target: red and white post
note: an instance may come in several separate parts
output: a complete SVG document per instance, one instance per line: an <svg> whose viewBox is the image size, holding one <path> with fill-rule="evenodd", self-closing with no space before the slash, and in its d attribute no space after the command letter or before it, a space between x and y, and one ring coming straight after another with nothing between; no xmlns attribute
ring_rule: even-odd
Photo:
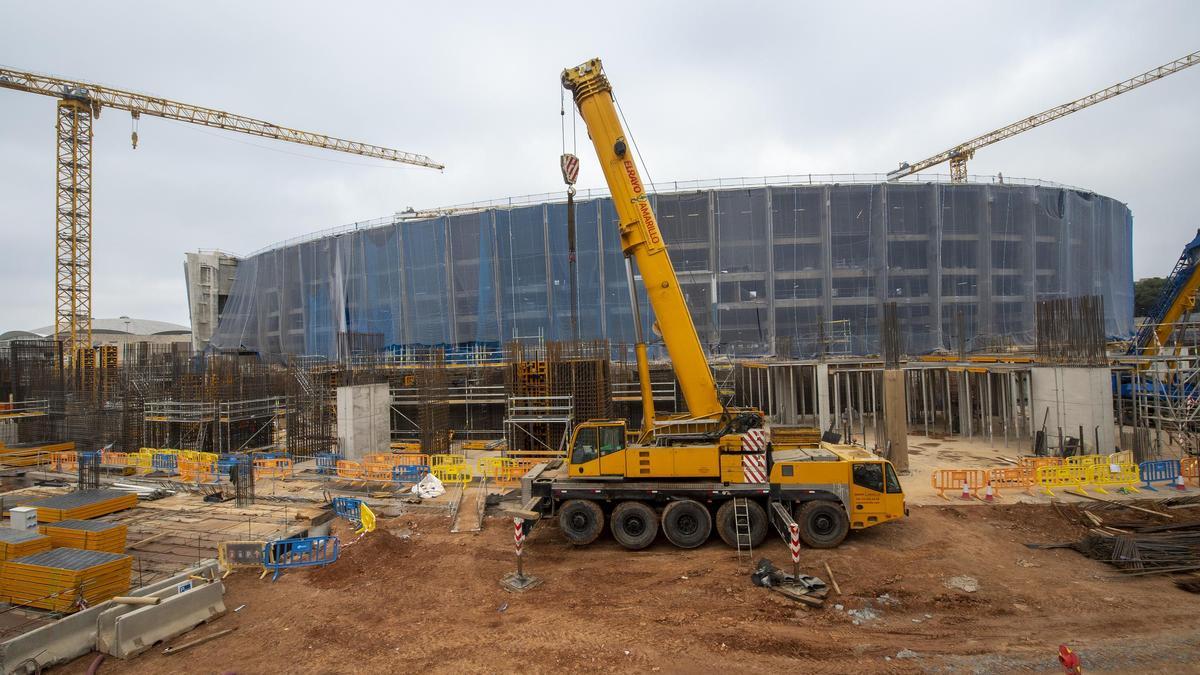
<svg viewBox="0 0 1200 675"><path fill-rule="evenodd" d="M789 547L792 556L794 578L798 580L800 576L800 555L801 547L798 524L792 522L789 527L789 532L790 536Z"/></svg>
<svg viewBox="0 0 1200 675"><path fill-rule="evenodd" d="M972 499L968 481L964 480L962 484L962 490L960 498L964 500L968 500Z"/></svg>
<svg viewBox="0 0 1200 675"><path fill-rule="evenodd" d="M514 527L514 537L515 551L517 563L517 575L520 579L524 577L523 570L523 544L525 536L522 518L513 517Z"/></svg>

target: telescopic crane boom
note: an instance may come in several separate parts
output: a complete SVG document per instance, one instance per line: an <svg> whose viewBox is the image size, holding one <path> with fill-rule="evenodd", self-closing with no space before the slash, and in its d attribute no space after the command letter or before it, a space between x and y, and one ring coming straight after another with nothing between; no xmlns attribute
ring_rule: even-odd
<svg viewBox="0 0 1200 675"><path fill-rule="evenodd" d="M56 248L55 299L55 335L66 339L65 352L74 359L79 351L91 347L92 238L91 217L92 187L92 121L106 107L128 111L135 120L145 115L406 164L436 169L445 167L426 156L291 128L245 116L85 82L0 67L0 87L58 98L57 134ZM131 139L136 149L137 135L135 130Z"/></svg>
<svg viewBox="0 0 1200 675"><path fill-rule="evenodd" d="M951 182L965 182L967 178L966 162L973 157L976 150L1011 137L1028 130L1042 125L1185 69L1200 62L1200 50L1086 96L1039 113L987 133L943 151L933 156L912 164L902 163L899 168L888 173L886 178L893 181L946 162L951 162Z"/></svg>
<svg viewBox="0 0 1200 675"><path fill-rule="evenodd" d="M668 254L666 245L632 154L632 150L614 104L611 87L599 59L592 59L582 65L562 71L562 85L571 91L580 114L586 125L602 167L619 220L620 237L626 259L637 340L637 352L643 402L649 416L653 416L646 356L630 259L636 262L691 417L699 419L716 419L724 413L712 374Z"/></svg>

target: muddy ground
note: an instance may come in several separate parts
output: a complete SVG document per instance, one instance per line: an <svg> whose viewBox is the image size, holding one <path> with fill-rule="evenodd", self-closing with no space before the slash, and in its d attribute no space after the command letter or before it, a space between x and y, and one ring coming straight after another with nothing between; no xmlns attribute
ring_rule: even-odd
<svg viewBox="0 0 1200 675"><path fill-rule="evenodd" d="M540 524L527 545L527 570L545 580L541 586L522 595L502 591L497 581L514 567L511 520L490 517L480 534L450 534L448 518L419 513L385 521L381 530L343 548L341 561L327 568L289 573L274 584L249 571L228 577L227 615L173 641L175 645L224 628L237 627L234 633L174 655L162 656L160 647L128 662L105 661L100 673L554 672L559 671L685 673L708 672L1058 672L1057 645L1067 643L1083 656L1086 672L1194 672L1200 649L1200 596L1179 590L1165 577L1118 578L1114 569L1069 550L1030 550L1024 543L1072 540L1078 533L1048 505L915 506L906 520L853 534L838 550L803 552L804 571L825 578L824 563L829 562L844 594L831 593L825 609L811 610L751 584L733 552L715 540L697 550L679 551L661 539L646 552L628 553L608 537L582 550L569 546L552 523ZM754 553L787 565L787 548L775 538ZM947 586L948 579L969 575L979 586L973 593ZM86 656L60 671L82 674L92 660ZM355 536L342 528L343 544Z"/></svg>

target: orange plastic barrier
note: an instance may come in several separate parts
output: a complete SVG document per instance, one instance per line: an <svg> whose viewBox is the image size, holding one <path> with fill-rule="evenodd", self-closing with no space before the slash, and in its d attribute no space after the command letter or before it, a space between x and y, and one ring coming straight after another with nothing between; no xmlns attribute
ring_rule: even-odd
<svg viewBox="0 0 1200 675"><path fill-rule="evenodd" d="M78 466L76 452L72 451L60 452L51 453L50 462L54 470L63 473L69 473L77 471Z"/></svg>
<svg viewBox="0 0 1200 675"><path fill-rule="evenodd" d="M1185 457L1181 459L1181 474L1186 481L1190 481L1200 486L1200 458L1196 457Z"/></svg>
<svg viewBox="0 0 1200 675"><path fill-rule="evenodd" d="M1039 457L1028 456L1019 458L1018 463L1019 468L1027 469L1032 475L1039 469L1045 467L1050 467L1061 466L1063 463L1062 459L1057 457Z"/></svg>
<svg viewBox="0 0 1200 675"><path fill-rule="evenodd" d="M191 481L203 483L216 482L218 473L216 462L205 460L193 459L189 459L181 457L178 462L178 469L180 480L191 482Z"/></svg>
<svg viewBox="0 0 1200 675"><path fill-rule="evenodd" d="M1005 467L988 469L988 481L995 490L1008 489L1018 489L1029 490L1034 484L1034 476L1032 471L1019 467Z"/></svg>
<svg viewBox="0 0 1200 675"><path fill-rule="evenodd" d="M336 475L340 478L358 480L364 479L364 470L362 465L358 462L347 460L338 460L336 467Z"/></svg>
<svg viewBox="0 0 1200 675"><path fill-rule="evenodd" d="M292 476L293 472L293 464L291 458L273 458L271 459L257 459L253 461L255 478L284 478Z"/></svg>
<svg viewBox="0 0 1200 675"><path fill-rule="evenodd" d="M985 469L937 469L931 475L931 484L941 497L946 498L944 494L946 490L961 492L964 482L968 485L968 491L974 495L981 489L986 488L989 470Z"/></svg>

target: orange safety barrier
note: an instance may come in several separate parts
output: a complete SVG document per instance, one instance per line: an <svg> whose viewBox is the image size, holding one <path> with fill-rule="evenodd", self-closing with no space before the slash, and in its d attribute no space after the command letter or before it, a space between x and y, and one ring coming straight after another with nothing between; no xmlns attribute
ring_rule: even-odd
<svg viewBox="0 0 1200 675"><path fill-rule="evenodd" d="M394 451L398 450L404 453L416 453L420 451L421 446L419 441L399 441L399 442L390 442L390 448Z"/></svg>
<svg viewBox="0 0 1200 675"><path fill-rule="evenodd" d="M362 476L363 480L384 481L391 482L394 468L392 461L364 461L362 464Z"/></svg>
<svg viewBox="0 0 1200 675"><path fill-rule="evenodd" d="M961 492L964 482L967 484L968 490L971 494L975 494L981 489L986 487L988 479L988 469L936 469L931 475L931 484L941 497L946 498L944 494L946 490Z"/></svg>
<svg viewBox="0 0 1200 675"><path fill-rule="evenodd" d="M125 452L103 451L101 454L101 462L106 465L113 466L131 466L130 454Z"/></svg>
<svg viewBox="0 0 1200 675"><path fill-rule="evenodd" d="M1029 490L1034 484L1034 476L1031 471L1021 467L1003 467L988 469L988 482L995 490L1008 489L1020 489Z"/></svg>
<svg viewBox="0 0 1200 675"><path fill-rule="evenodd" d="M1063 462L1061 458L1055 457L1044 457L1027 456L1019 458L1018 463L1019 468L1027 469L1032 475L1039 469L1045 467L1050 467L1061 466Z"/></svg>
<svg viewBox="0 0 1200 675"><path fill-rule="evenodd" d="M340 478L358 480L364 479L364 470L362 465L358 462L347 460L338 460L336 467L336 475Z"/></svg>
<svg viewBox="0 0 1200 675"><path fill-rule="evenodd" d="M1186 481L1191 481L1200 486L1200 458L1196 457L1185 457L1181 459L1181 474Z"/></svg>
<svg viewBox="0 0 1200 675"><path fill-rule="evenodd" d="M191 481L204 483L212 482L216 482L218 473L216 462L196 459L189 459L181 457L178 462L177 471L178 469L180 480L191 482Z"/></svg>
<svg viewBox="0 0 1200 675"><path fill-rule="evenodd" d="M272 458L270 459L254 459L253 463L255 478L284 478L292 476L293 472L293 461L289 458Z"/></svg>
<svg viewBox="0 0 1200 675"><path fill-rule="evenodd" d="M393 466L430 466L430 455L421 453L398 453L391 456Z"/></svg>
<svg viewBox="0 0 1200 675"><path fill-rule="evenodd" d="M514 486L520 484L520 480L537 462L536 460L505 457L482 457L477 460L476 467L478 475L499 486Z"/></svg>
<svg viewBox="0 0 1200 675"><path fill-rule="evenodd" d="M55 471L66 473L75 472L78 468L76 451L59 452L51 453L50 458L50 463Z"/></svg>

